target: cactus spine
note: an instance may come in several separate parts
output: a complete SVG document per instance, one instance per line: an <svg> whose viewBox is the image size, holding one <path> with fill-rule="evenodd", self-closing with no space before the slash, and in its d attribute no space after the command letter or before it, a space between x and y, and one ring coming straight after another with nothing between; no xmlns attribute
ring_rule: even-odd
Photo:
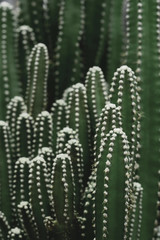
<svg viewBox="0 0 160 240"><path fill-rule="evenodd" d="M19 10L14 11L13 7L5 2L0 4L0 179L0 239L5 240L11 239L38 240L118 240L159 240L159 234L159 122L159 106L160 102L159 81L160 16L159 11L160 7L159 0L138 0L134 1L128 0L111 1L105 0L77 0L38 0L34 1L18 0Z"/></svg>

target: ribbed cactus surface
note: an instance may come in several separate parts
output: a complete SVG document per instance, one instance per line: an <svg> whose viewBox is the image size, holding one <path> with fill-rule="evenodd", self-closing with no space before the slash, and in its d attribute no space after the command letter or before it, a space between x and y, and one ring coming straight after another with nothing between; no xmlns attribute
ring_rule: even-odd
<svg viewBox="0 0 160 240"><path fill-rule="evenodd" d="M53 0L18 0L15 8L6 2L0 3L0 239L5 240L138 240L160 240L160 141L160 101L159 74L160 66L159 62L160 44L160 5L159 0L118 0L86 0Z"/></svg>

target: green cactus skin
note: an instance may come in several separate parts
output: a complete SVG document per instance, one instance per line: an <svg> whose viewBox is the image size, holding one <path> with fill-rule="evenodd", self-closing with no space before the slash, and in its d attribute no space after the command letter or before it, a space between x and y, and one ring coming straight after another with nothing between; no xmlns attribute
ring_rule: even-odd
<svg viewBox="0 0 160 240"><path fill-rule="evenodd" d="M39 240L40 239L37 225L35 219L34 215L33 214L32 208L29 202L25 201L21 201L18 206L18 212L20 221L24 232L27 237L27 239L32 240L32 239L37 240Z"/></svg>
<svg viewBox="0 0 160 240"><path fill-rule="evenodd" d="M81 145L78 140L74 139L72 139L68 141L64 150L71 159L71 161L73 169L74 176L75 190L75 206L76 212L80 215L82 212L82 195L84 190L83 181L84 177L84 173L83 154L83 150Z"/></svg>
<svg viewBox="0 0 160 240"><path fill-rule="evenodd" d="M48 111L44 111L39 114L38 115L35 121L34 127L33 142L33 146L32 151L33 149L33 156L35 157L38 153L39 149L41 149L43 147L52 147L52 120L51 116Z"/></svg>
<svg viewBox="0 0 160 240"><path fill-rule="evenodd" d="M122 127L127 135L130 145L131 156L138 161L140 157L140 129L141 131L140 118L141 111L140 102L140 97L138 91L137 81L133 71L128 67L124 65L117 69L118 70L114 73L114 77L112 78L112 82L109 91L109 100L117 105L120 109L122 116Z"/></svg>
<svg viewBox="0 0 160 240"><path fill-rule="evenodd" d="M53 152L52 148L46 147L44 147L40 149L39 148L38 155L44 159L47 165L47 167L49 178L51 175L52 167L55 156L55 152Z"/></svg>
<svg viewBox="0 0 160 240"><path fill-rule="evenodd" d="M79 83L72 86L72 90L68 93L68 97L67 106L68 106L67 111L67 125L73 129L77 132L80 143L81 144L83 148L84 168L84 180L86 183L89 174L90 172L92 162L91 161L91 142L90 138L91 134L90 119L87 100L86 89L84 85Z"/></svg>
<svg viewBox="0 0 160 240"><path fill-rule="evenodd" d="M87 96L88 107L90 115L91 122L91 126L93 131L93 135L94 135L94 131L96 127L96 125L102 109L107 101L108 86L104 78L104 77L103 73L99 67L91 67L87 73L85 83L86 90Z"/></svg>
<svg viewBox="0 0 160 240"><path fill-rule="evenodd" d="M8 125L4 121L0 121L0 184L0 209L5 215L9 223L11 222L11 216L12 212L11 209L12 205L11 203L12 185L12 176L13 164L11 161L11 148L10 137L10 133Z"/></svg>
<svg viewBox="0 0 160 240"><path fill-rule="evenodd" d="M23 231L18 227L13 227L15 228L11 228L8 233L7 238L7 240L22 240L23 238Z"/></svg>
<svg viewBox="0 0 160 240"><path fill-rule="evenodd" d="M160 72L159 61L160 57L159 50L160 43L159 32L159 23L160 19L159 12L159 1L132 1L128 0L126 7L126 64L129 66L135 71L138 77L138 81L139 89L141 89L141 101L143 116L141 123L142 127L141 139L142 151L141 160L139 173L142 185L144 190L143 205L142 231L141 240L145 239L148 240L152 239L153 234L154 222L156 215L157 184L158 180L158 174L157 170L160 169L159 152L160 151L159 144L159 129L160 123L159 106L160 102L159 81Z"/></svg>
<svg viewBox="0 0 160 240"><path fill-rule="evenodd" d="M81 54L80 43L82 36L84 25L84 0L80 0L76 1L72 0L64 1L66 0L61 0L60 5L59 18L58 33L56 47L54 53L54 69L55 89L55 93L57 98L61 98L64 90L65 89L75 83L79 82L82 78L82 65Z"/></svg>
<svg viewBox="0 0 160 240"><path fill-rule="evenodd" d="M154 232L152 240L160 240L160 181L158 181L158 193L157 208L157 214L154 224ZM159 178L160 180L160 171L158 171Z"/></svg>
<svg viewBox="0 0 160 240"><path fill-rule="evenodd" d="M2 214L4 213L0 211L0 239L2 240L6 240L7 239L7 235L10 228L10 227L6 218L4 214Z"/></svg>
<svg viewBox="0 0 160 240"><path fill-rule="evenodd" d="M64 100L62 99L58 100L56 100L56 102L52 104L51 110L51 114L53 127L52 130L53 128L53 152L57 151L56 150L57 136L59 131L63 129L66 125L66 112L67 106Z"/></svg>
<svg viewBox="0 0 160 240"><path fill-rule="evenodd" d="M59 226L59 231L64 238L57 238L59 239L63 239L67 240L72 239L79 239L79 236L77 232L76 234L76 229L73 224L74 224L76 215L75 210L75 189L74 174L72 165L71 160L71 158L66 154L61 153L57 155L54 161L52 171L51 181L52 189L52 193L54 204L55 213L57 221L56 225Z"/></svg>
<svg viewBox="0 0 160 240"><path fill-rule="evenodd" d="M133 2L129 0L126 1L125 10L126 13L125 18L126 25L125 34L125 44L124 51L125 49L124 59L124 63L131 67L134 71L136 71L138 82L141 81L140 79L142 63L142 38L144 33L143 26L143 21L144 21L143 17L144 9L144 5L148 5L148 2L147 4L142 0L138 0L134 2Z"/></svg>
<svg viewBox="0 0 160 240"><path fill-rule="evenodd" d="M57 0L51 1L53 0L48 0L47 5L48 3L48 19L50 31L50 36L52 44L51 47L48 47L49 49L49 53L51 49L51 52L50 56L54 56L51 54L53 53L53 49L55 49L56 42L57 38L56 40L58 33L58 23L59 13L61 2L62 1ZM51 48L52 46L52 49L49 48Z"/></svg>
<svg viewBox="0 0 160 240"><path fill-rule="evenodd" d="M105 51L107 40L107 36L109 20L110 2L111 1L105 0L97 1L87 0L89 1L85 1L85 28L84 51L86 63L85 61L86 72L88 68L94 65L98 65L101 63L102 59L104 53L106 53Z"/></svg>
<svg viewBox="0 0 160 240"><path fill-rule="evenodd" d="M13 158L15 161L16 157L16 144L15 146L16 132L17 120L20 114L24 112L27 112L27 108L22 97L17 96L13 98L12 98L7 106L6 115L6 122L8 123L10 130L11 134L11 138L12 152Z"/></svg>
<svg viewBox="0 0 160 240"><path fill-rule="evenodd" d="M109 102L108 102L102 110L101 114L100 115L99 120L97 124L95 133L94 142L94 158L96 162L96 160L100 152L100 148L103 143L105 137L109 132L111 130L115 128L119 128L122 127L121 114L119 107L116 107L116 105Z"/></svg>
<svg viewBox="0 0 160 240"><path fill-rule="evenodd" d="M47 166L45 161L42 157L38 156L32 160L29 166L29 201L31 204L36 223L37 223L39 234L41 237L41 239L48 239L48 236L43 221L46 216L54 215L52 207L51 194L51 187L49 182L49 178L47 170Z"/></svg>
<svg viewBox="0 0 160 240"><path fill-rule="evenodd" d="M123 40L123 35L122 26L126 23L122 22L123 20L123 9L126 3L124 2L126 1L121 0L115 1L117 0L112 0L110 4L110 10L108 36L108 46L107 61L106 74L107 82L110 83L111 83L112 77L117 68L121 65L123 55L122 57L121 54L122 56Z"/></svg>
<svg viewBox="0 0 160 240"><path fill-rule="evenodd" d="M28 59L32 49L36 43L35 36L33 30L29 26L25 25L18 27L18 60L19 72L19 76L22 86L23 96L25 96L27 85L27 69Z"/></svg>
<svg viewBox="0 0 160 240"><path fill-rule="evenodd" d="M67 143L69 140L74 139L78 140L78 136L76 132L77 131L75 131L72 129L68 127L63 128L61 131L58 132L56 147L56 154L58 154L63 153Z"/></svg>
<svg viewBox="0 0 160 240"><path fill-rule="evenodd" d="M6 106L11 98L15 96L20 94L17 71L17 43L16 24L15 17L13 13L13 9L11 5L10 4L6 2L2 2L1 4L0 2L0 20L1 24L0 29L0 82L1 87L0 90L0 118L1 120L5 120L6 108Z"/></svg>
<svg viewBox="0 0 160 240"><path fill-rule="evenodd" d="M27 25L31 27L35 33L37 42L41 42L46 43L46 38L48 41L48 31L47 20L46 18L48 9L46 8L47 6L46 1L40 0L37 1L37 0L33 2L25 0L20 0L19 2L18 0L20 12L19 19L21 25ZM44 6L45 4L45 8Z"/></svg>
<svg viewBox="0 0 160 240"><path fill-rule="evenodd" d="M116 128L111 130L104 141L104 143L101 147L99 155L92 174L91 179L90 177L91 192L86 192L86 199L91 198L93 199L93 219L94 239L100 240L121 239L127 239L128 228L130 213L132 206L132 202L131 198L133 189L132 184L132 180L133 160L130 156L129 145L126 134L122 130L121 128ZM91 225L86 219L85 223L86 233L85 237L88 239L89 230ZM84 217L87 214L86 210ZM94 188L94 191L91 190Z"/></svg>
<svg viewBox="0 0 160 240"><path fill-rule="evenodd" d="M16 133L15 145L16 149L16 157L17 159L21 157L27 157L31 158L32 156L32 152L33 152L32 148L33 140L33 134L34 122L32 117L27 113L24 113L20 114L17 120Z"/></svg>
<svg viewBox="0 0 160 240"><path fill-rule="evenodd" d="M129 232L128 239L135 240L139 240L141 235L141 231L142 213L142 206L143 194L143 190L142 186L138 182L134 182L133 185L133 192L134 190L133 199L133 207L132 214L129 225Z"/></svg>
<svg viewBox="0 0 160 240"><path fill-rule="evenodd" d="M12 196L13 214L16 222L19 219L16 219L18 215L17 209L17 205L22 201L28 201L29 199L29 192L28 181L29 169L29 165L30 161L29 158L21 157L16 162L14 167L13 178L13 183L12 181L13 189Z"/></svg>
<svg viewBox="0 0 160 240"><path fill-rule="evenodd" d="M28 71L27 82L27 87L25 99L27 107L28 107L28 112L35 118L41 111L45 110L45 108L47 104L47 86L48 70L49 66L48 51L45 45L41 43L40 43L36 45L35 45L31 52L31 53L28 59L28 68L27 73Z"/></svg>
<svg viewBox="0 0 160 240"><path fill-rule="evenodd" d="M6 121L8 124L9 125L13 140L14 139L15 139L16 130L16 126L17 120L20 114L24 112L27 112L27 108L22 97L16 96L13 98L12 98L7 106L6 119Z"/></svg>

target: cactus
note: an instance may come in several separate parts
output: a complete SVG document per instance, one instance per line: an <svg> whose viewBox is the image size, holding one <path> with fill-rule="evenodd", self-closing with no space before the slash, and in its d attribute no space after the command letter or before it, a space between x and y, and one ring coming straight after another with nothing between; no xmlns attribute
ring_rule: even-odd
<svg viewBox="0 0 160 240"><path fill-rule="evenodd" d="M11 152L10 131L9 130L8 124L2 121L0 121L0 160L1 158L0 165L0 176L1 180L0 189L0 208L1 210L5 215L6 216L9 223L11 222L12 212L12 204L11 200L12 188L12 175L14 164L12 161Z"/></svg>
<svg viewBox="0 0 160 240"><path fill-rule="evenodd" d="M81 0L77 1L71 0L38 0L34 1L18 0L18 9L5 2L0 4L0 134L0 239L5 240L11 239L38 240L123 240L156 240L160 239L159 212L159 112L159 53L160 5L158 0L145 1L141 0L133 1L129 0L111 1Z"/></svg>
<svg viewBox="0 0 160 240"><path fill-rule="evenodd" d="M86 16L85 27L85 34L84 32L85 37L84 46L85 58L86 62L85 63L86 71L87 71L89 67L100 64L105 54L105 50L106 46L108 29L110 12L110 7L111 3L110 2L106 0L96 1L90 1L90 0L85 3L85 12ZM93 23L94 27L90 28Z"/></svg>
<svg viewBox="0 0 160 240"><path fill-rule="evenodd" d="M27 82L27 69L28 59L32 49L34 46L36 42L35 37L35 35L33 31L30 27L26 25L23 25L19 27L18 32L18 59L19 73L19 77L22 85L23 95L23 97L26 92Z"/></svg>
<svg viewBox="0 0 160 240"><path fill-rule="evenodd" d="M145 210L143 211L142 228L142 239L151 240L153 233L154 221L156 214L157 184L158 180L159 158L159 121L160 117L159 112L159 93L158 89L160 72L159 63L159 48L160 44L159 37L159 22L160 18L159 13L159 1L143 1L139 0L135 2L128 0L126 4L126 13L125 17L126 21L126 31L125 54L124 60L127 65L133 69L137 75L137 80L138 86L141 96L141 106L143 115L141 123L142 127L141 134L141 142L142 148L141 153L140 176L144 191L143 204ZM148 215L147 209L152 209ZM154 79L151 83L150 79ZM143 230L147 227L148 226L147 230ZM148 180L152 178L152 181Z"/></svg>
<svg viewBox="0 0 160 240"><path fill-rule="evenodd" d="M44 44L38 43L40 44L35 45L31 52L30 56L28 60L28 69L27 74L28 72L27 86L25 98L26 98L25 101L28 108L28 112L35 118L39 112L40 112L45 109L45 108L47 104L47 87L48 67L49 67L48 52L46 47ZM39 99L39 95L43 97Z"/></svg>
<svg viewBox="0 0 160 240"><path fill-rule="evenodd" d="M126 134L121 130L123 129L115 128L109 132L109 133L104 139L93 171L92 176L89 183L94 186L94 190L91 192L86 191L86 198L88 201L88 196L90 192L93 201L92 205L93 217L93 228L95 239L127 239L128 228L130 212L132 207L132 202L131 198L133 189L132 183L133 173L132 174L133 164L133 160L130 156L129 145ZM85 223L86 230L85 237L88 238L88 234L90 234L88 228L89 224L86 218Z"/></svg>
<svg viewBox="0 0 160 240"><path fill-rule="evenodd" d="M79 82L82 78L82 58L81 54L80 43L82 36L84 25L84 0L79 0L76 2L72 0L68 1L62 0L60 4L59 19L59 26L57 39L56 46L54 54L54 72L56 88L56 96L61 97L64 89L68 87L72 84ZM70 25L72 27L70 30ZM71 34L69 33L71 29ZM74 26L72 26L73 24L74 22Z"/></svg>
<svg viewBox="0 0 160 240"><path fill-rule="evenodd" d="M0 119L5 120L6 108L6 106L9 102L10 98L20 94L20 90L19 86L17 68L17 49L18 51L17 43L16 22L12 6L6 2L2 2L1 4L0 2L0 20L1 24L0 33L1 38L0 39L0 76L1 81L0 86L1 84L0 101Z"/></svg>

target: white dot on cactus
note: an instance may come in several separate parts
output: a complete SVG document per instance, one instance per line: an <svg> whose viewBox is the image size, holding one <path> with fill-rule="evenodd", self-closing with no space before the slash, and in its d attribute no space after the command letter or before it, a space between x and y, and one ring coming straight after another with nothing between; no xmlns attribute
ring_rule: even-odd
<svg viewBox="0 0 160 240"><path fill-rule="evenodd" d="M21 201L19 205L17 206L20 208L22 208L28 205L28 202L26 201Z"/></svg>
<svg viewBox="0 0 160 240"><path fill-rule="evenodd" d="M50 116L49 112L45 111L43 111L42 113L41 111L41 116L47 117Z"/></svg>
<svg viewBox="0 0 160 240"><path fill-rule="evenodd" d="M131 68L126 65L122 65L118 70L121 71L125 70L124 71L128 70L126 71L130 72L132 71Z"/></svg>
<svg viewBox="0 0 160 240"><path fill-rule="evenodd" d="M32 28L27 25L23 25L21 26L20 26L18 30L21 31L33 31Z"/></svg>
<svg viewBox="0 0 160 240"><path fill-rule="evenodd" d="M11 9L13 8L12 5L7 2L3 1L5 2L0 3L0 8L3 8L8 9L6 8Z"/></svg>
<svg viewBox="0 0 160 240"><path fill-rule="evenodd" d="M122 128L115 128L113 131L118 134L122 134L123 133Z"/></svg>
<svg viewBox="0 0 160 240"><path fill-rule="evenodd" d="M116 105L112 103L108 102L106 105L107 110L108 109L117 107L116 106Z"/></svg>
<svg viewBox="0 0 160 240"><path fill-rule="evenodd" d="M8 124L4 121L0 120L0 126L8 126Z"/></svg>
<svg viewBox="0 0 160 240"><path fill-rule="evenodd" d="M20 157L22 158L19 158L17 162L22 163L22 164L29 163L29 158L24 157Z"/></svg>
<svg viewBox="0 0 160 240"><path fill-rule="evenodd" d="M68 154L61 154L63 153L59 154L58 153L57 158L60 158L64 160L67 158L69 158Z"/></svg>
<svg viewBox="0 0 160 240"><path fill-rule="evenodd" d="M30 115L28 113L24 112L20 114L20 117L23 118L28 118Z"/></svg>
<svg viewBox="0 0 160 240"><path fill-rule="evenodd" d="M137 191L141 191L142 189L142 187L140 183L136 182L134 182L133 185L136 189Z"/></svg>
<svg viewBox="0 0 160 240"><path fill-rule="evenodd" d="M20 234L21 232L21 231L18 227L14 227L16 228L11 229L11 232L15 234Z"/></svg>
<svg viewBox="0 0 160 240"><path fill-rule="evenodd" d="M65 101L62 99L60 99L55 102L58 104L64 106L66 105Z"/></svg>

